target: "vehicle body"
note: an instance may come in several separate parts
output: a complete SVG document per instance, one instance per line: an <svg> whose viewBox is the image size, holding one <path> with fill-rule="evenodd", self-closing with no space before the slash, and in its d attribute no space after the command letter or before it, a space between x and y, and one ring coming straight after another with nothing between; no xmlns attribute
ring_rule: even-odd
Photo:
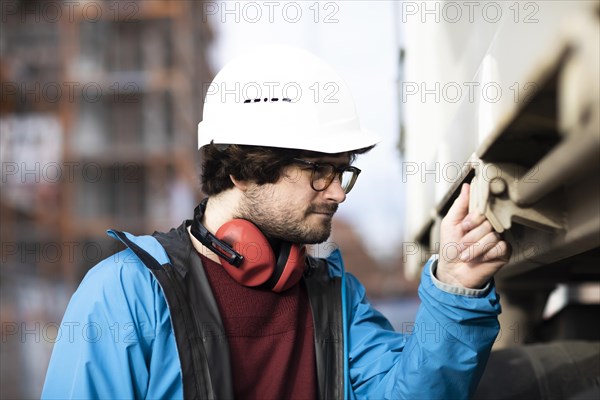
<svg viewBox="0 0 600 400"><path fill-rule="evenodd" d="M397 8L401 56L399 91L401 110L400 146L403 152L403 181L407 192L406 274L416 279L419 267L430 254L449 250L439 248L439 224L464 182L471 182L471 209L485 214L495 228L512 246L512 257L495 279L502 300L501 333L496 343L498 349L524 344L566 340L598 341L600 331L596 316L600 306L600 37L600 3L592 1L491 2L401 2ZM598 342L594 342L593 352L600 348Z"/></svg>

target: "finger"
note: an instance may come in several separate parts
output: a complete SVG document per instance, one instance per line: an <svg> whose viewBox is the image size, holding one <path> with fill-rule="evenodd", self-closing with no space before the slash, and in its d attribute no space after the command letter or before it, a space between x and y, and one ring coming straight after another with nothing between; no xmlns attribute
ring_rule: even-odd
<svg viewBox="0 0 600 400"><path fill-rule="evenodd" d="M484 218L482 223L470 231L465 235L461 241L461 243L465 244L465 249L468 245L468 243L473 243L477 242L482 238L489 233L493 231L493 227L492 227L491 223Z"/></svg>
<svg viewBox="0 0 600 400"><path fill-rule="evenodd" d="M453 203L448 212L445 218L453 225L460 223L468 214L469 198L469 184L462 184L461 191L457 199Z"/></svg>
<svg viewBox="0 0 600 400"><path fill-rule="evenodd" d="M498 261L505 262L509 261L511 254L511 249L509 244L505 241L500 241L486 252L481 257L483 262L489 262Z"/></svg>
<svg viewBox="0 0 600 400"><path fill-rule="evenodd" d="M482 238L471 245L467 248L461 252L460 259L463 262L469 262L479 257L488 251L496 245L500 240L499 235L495 232L490 232Z"/></svg>
<svg viewBox="0 0 600 400"><path fill-rule="evenodd" d="M466 216L463 220L461 224L464 231L467 232L474 229L479 226L487 220L486 216L478 213L477 211Z"/></svg>

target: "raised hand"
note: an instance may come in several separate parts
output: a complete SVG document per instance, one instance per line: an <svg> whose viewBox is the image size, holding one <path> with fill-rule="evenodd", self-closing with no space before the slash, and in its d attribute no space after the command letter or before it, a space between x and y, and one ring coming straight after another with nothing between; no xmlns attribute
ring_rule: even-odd
<svg viewBox="0 0 600 400"><path fill-rule="evenodd" d="M508 260L510 256L510 247L493 229L486 217L482 215L468 212L469 198L469 184L463 184L460 195L455 201L441 223L440 240L440 252L436 276L440 281L452 285L456 285L475 289L482 288L492 277Z"/></svg>

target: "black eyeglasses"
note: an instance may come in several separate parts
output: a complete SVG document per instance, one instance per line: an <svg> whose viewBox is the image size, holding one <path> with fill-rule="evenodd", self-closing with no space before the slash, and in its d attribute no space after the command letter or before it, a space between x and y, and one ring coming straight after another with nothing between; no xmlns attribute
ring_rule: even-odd
<svg viewBox="0 0 600 400"><path fill-rule="evenodd" d="M311 180L311 185L312 189L319 192L327 189L336 177L339 179L342 188L346 194L351 191L361 170L357 167L351 166L336 167L335 165L328 163L313 162L294 158L293 162L309 166L304 169L309 169L312 171Z"/></svg>

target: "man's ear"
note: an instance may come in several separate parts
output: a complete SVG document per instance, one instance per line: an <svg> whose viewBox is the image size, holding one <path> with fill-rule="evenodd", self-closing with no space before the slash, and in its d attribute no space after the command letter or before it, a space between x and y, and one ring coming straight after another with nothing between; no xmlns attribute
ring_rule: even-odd
<svg viewBox="0 0 600 400"><path fill-rule="evenodd" d="M248 186L248 181L243 180L239 180L234 177L234 176L230 174L229 177L232 182L236 188L243 192L244 192L247 190Z"/></svg>

